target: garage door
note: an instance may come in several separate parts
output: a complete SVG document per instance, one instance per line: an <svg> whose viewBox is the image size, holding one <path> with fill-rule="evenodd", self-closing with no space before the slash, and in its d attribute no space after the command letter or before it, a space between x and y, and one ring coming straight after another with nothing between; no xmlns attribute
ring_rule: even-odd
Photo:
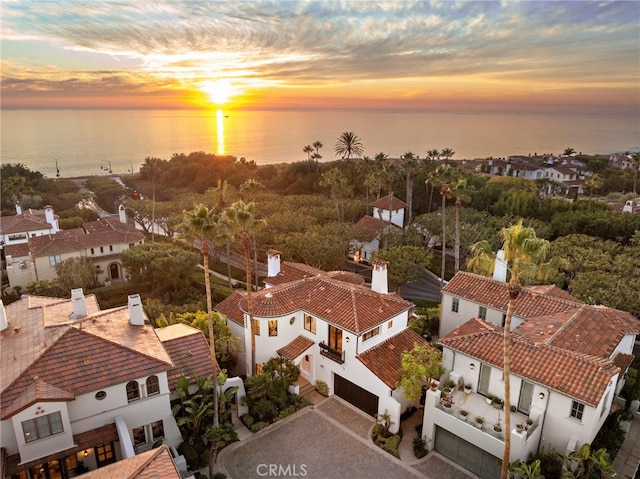
<svg viewBox="0 0 640 479"><path fill-rule="evenodd" d="M483 479L493 479L500 476L501 470L501 460L472 444L442 428L436 426L435 451L439 453Z"/></svg>
<svg viewBox="0 0 640 479"><path fill-rule="evenodd" d="M378 397L344 378L334 373L334 390L335 394L370 415L375 416L378 411Z"/></svg>

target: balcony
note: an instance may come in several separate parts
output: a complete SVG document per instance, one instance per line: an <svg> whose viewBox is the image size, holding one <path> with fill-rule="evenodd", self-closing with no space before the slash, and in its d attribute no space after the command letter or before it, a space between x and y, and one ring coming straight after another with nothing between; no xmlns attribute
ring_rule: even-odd
<svg viewBox="0 0 640 479"><path fill-rule="evenodd" d="M320 350L320 354L342 365L345 361L345 354L344 350L342 351L338 351L331 348L323 342L319 343Z"/></svg>

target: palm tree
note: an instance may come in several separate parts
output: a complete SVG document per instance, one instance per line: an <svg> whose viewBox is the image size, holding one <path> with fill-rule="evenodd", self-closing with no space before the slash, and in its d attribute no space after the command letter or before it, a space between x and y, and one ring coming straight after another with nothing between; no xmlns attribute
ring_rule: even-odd
<svg viewBox="0 0 640 479"><path fill-rule="evenodd" d="M347 178L337 167L333 167L329 170L322 174L319 184L320 186L329 188L329 193L333 201L339 223L344 221L344 206L342 203L346 197L350 196L351 192L351 187Z"/></svg>
<svg viewBox="0 0 640 479"><path fill-rule="evenodd" d="M407 152L401 157L406 179L406 202L408 206L408 221L411 222L413 210L412 205L414 175L418 168L420 162L411 151Z"/></svg>
<svg viewBox="0 0 640 479"><path fill-rule="evenodd" d="M152 184L152 209L151 230L152 242L155 242L155 231L156 227L155 222L155 183L156 171L161 160L158 158L147 157L144 161L144 165L142 166L141 171L148 170Z"/></svg>
<svg viewBox="0 0 640 479"><path fill-rule="evenodd" d="M442 227L441 242L442 246L441 263L441 280L440 278L441 289L444 285L444 281L446 265L446 217L445 213L446 207L446 200L451 191L451 186L456 180L456 174L454 168L449 165L443 164L438 166L434 172L429 177L427 181L440 188L441 200L441 213Z"/></svg>
<svg viewBox="0 0 640 479"><path fill-rule="evenodd" d="M439 160L440 156L440 151L437 149L431 149L427 151L427 155L423 163L426 171L427 178L429 178L435 169L437 160ZM431 212L431 204L432 204L434 188L427 180L425 183L427 187L427 194L429 198L427 210L427 213ZM429 186L431 186L429 195Z"/></svg>
<svg viewBox="0 0 640 479"><path fill-rule="evenodd" d="M457 272L460 268L460 214L461 206L463 201L467 202L471 200L468 194L471 188L468 184L466 178L459 177L455 184L451 187L451 191L456 200L455 205L455 225L454 254L455 262L454 271Z"/></svg>
<svg viewBox="0 0 640 479"><path fill-rule="evenodd" d="M450 148L444 148L440 153L440 155L444 160L446 164L455 154L455 151Z"/></svg>
<svg viewBox="0 0 640 479"><path fill-rule="evenodd" d="M349 159L353 156L359 158L363 155L364 148L360 139L354 132L343 132L337 140L334 150L336 154L340 156L343 159Z"/></svg>
<svg viewBox="0 0 640 479"><path fill-rule="evenodd" d="M316 167L316 172L318 175L319 171L319 161L322 157L318 150L324 146L322 142L318 140L312 144L313 148L315 148L315 153L310 157L315 161Z"/></svg>
<svg viewBox="0 0 640 479"><path fill-rule="evenodd" d="M209 263L209 240L220 234L221 227L220 218L216 213L214 209L210 209L202 203L190 211L183 212L183 221L180 227L183 237L191 241L199 241L203 260L207 306L209 338L213 378L216 378L217 374L213 317ZM219 426L218 403L217 388L213 387L214 419L214 427Z"/></svg>
<svg viewBox="0 0 640 479"><path fill-rule="evenodd" d="M511 323L515 307L515 303L521 292L522 284L534 281L544 281L563 264L564 260L556 257L549 259L550 243L542 238L538 238L533 228L524 226L521 219L517 224L501 230L502 249L507 267L509 297L503 330L503 363L504 385L504 409L505 431L504 440L505 446L502 464L501 479L507 478L510 455L510 409L511 405L510 374L510 339ZM471 246L471 257L466 264L470 271L488 276L492 274L495 264L496 254L492 252L489 241L483 240Z"/></svg>
<svg viewBox="0 0 640 479"><path fill-rule="evenodd" d="M310 159L311 152L312 154L314 150L312 146L311 145L307 145L303 148L303 152L307 154L308 158L308 162Z"/></svg>
<svg viewBox="0 0 640 479"><path fill-rule="evenodd" d="M588 209L590 212L591 207L593 192L600 189L602 186L602 179L598 174L594 174L584 181L584 186L588 189L589 193L589 200Z"/></svg>
<svg viewBox="0 0 640 479"><path fill-rule="evenodd" d="M238 240L239 244L244 256L245 264L247 296L247 306L251 328L251 375L255 374L256 370L256 362L255 339L257 332L257 325L253 316L253 309L251 276L252 270L251 260L252 256L251 254L252 236L262 228L266 224L263 220L255 218L255 203L246 203L243 201L237 201L223 211L225 224L227 225L229 234Z"/></svg>

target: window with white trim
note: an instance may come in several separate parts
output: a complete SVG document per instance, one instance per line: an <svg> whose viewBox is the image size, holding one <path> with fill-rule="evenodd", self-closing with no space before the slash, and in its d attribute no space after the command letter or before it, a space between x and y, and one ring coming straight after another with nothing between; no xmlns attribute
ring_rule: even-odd
<svg viewBox="0 0 640 479"><path fill-rule="evenodd" d="M379 334L381 328L377 327L371 330L370 330L363 334L362 339L363 337L363 341L365 341L370 338Z"/></svg>
<svg viewBox="0 0 640 479"><path fill-rule="evenodd" d="M127 398L128 402L132 402L140 399L140 392L139 385L137 381L129 381L126 386Z"/></svg>
<svg viewBox="0 0 640 479"><path fill-rule="evenodd" d="M451 311L455 313L458 313L459 311L459 299L457 298L453 298L452 301Z"/></svg>
<svg viewBox="0 0 640 479"><path fill-rule="evenodd" d="M54 267L61 262L61 256L59 255L51 255L53 256L49 256L49 262L51 267Z"/></svg>
<svg viewBox="0 0 640 479"><path fill-rule="evenodd" d="M480 306L479 308L478 317L483 320L486 320L487 310L487 308L483 306Z"/></svg>
<svg viewBox="0 0 640 479"><path fill-rule="evenodd" d="M146 381L147 396L149 396L156 395L160 393L159 381L157 376L153 375L154 376L149 376Z"/></svg>
<svg viewBox="0 0 640 479"><path fill-rule="evenodd" d="M579 421L581 421L583 416L584 412L585 405L584 404L574 400L571 407L570 416L571 417L578 420Z"/></svg>
<svg viewBox="0 0 640 479"><path fill-rule="evenodd" d="M315 317L312 316L305 313L304 316L304 329L315 334L316 332L316 321Z"/></svg>
<svg viewBox="0 0 640 479"><path fill-rule="evenodd" d="M38 417L22 422L23 433L25 442L30 442L60 433L64 432L61 414L60 412L55 412L50 414Z"/></svg>

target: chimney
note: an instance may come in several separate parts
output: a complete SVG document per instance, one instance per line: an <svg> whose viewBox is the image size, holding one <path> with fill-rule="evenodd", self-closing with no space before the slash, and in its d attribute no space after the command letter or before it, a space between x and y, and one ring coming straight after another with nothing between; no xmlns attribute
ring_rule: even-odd
<svg viewBox="0 0 640 479"><path fill-rule="evenodd" d="M498 250L494 266L493 277L494 280L502 282L506 282L507 278L507 263L505 257L504 250Z"/></svg>
<svg viewBox="0 0 640 479"><path fill-rule="evenodd" d="M387 274L388 262L380 259L375 259L372 263L372 278L371 287L372 291L382 294L388 294L388 287Z"/></svg>
<svg viewBox="0 0 640 479"><path fill-rule="evenodd" d="M268 277L273 277L277 276L280 272L280 252L272 249L267 251L268 265Z"/></svg>
<svg viewBox="0 0 640 479"><path fill-rule="evenodd" d="M129 321L132 325L137 326L144 326L144 311L143 311L141 299L139 293L134 295L128 295Z"/></svg>
<svg viewBox="0 0 640 479"><path fill-rule="evenodd" d="M122 205L120 205L118 209L119 217L119 221L124 224L127 224L127 217L125 209L126 208Z"/></svg>
<svg viewBox="0 0 640 479"><path fill-rule="evenodd" d="M85 298L82 287L77 289L71 289L71 300L73 308L73 313L71 317L72 319L76 319L81 318L87 316L87 311Z"/></svg>
<svg viewBox="0 0 640 479"><path fill-rule="evenodd" d="M0 302L0 332L6 330L8 326L8 324L6 316L6 311L3 303L1 299Z"/></svg>
<svg viewBox="0 0 640 479"><path fill-rule="evenodd" d="M45 218L47 222L51 225L52 233L57 233L59 229L57 221L55 219L54 214L53 207L49 205L48 205L46 206L45 207Z"/></svg>
<svg viewBox="0 0 640 479"><path fill-rule="evenodd" d="M16 213L17 215L21 215L22 213L22 209L21 205L17 202L15 205Z"/></svg>

